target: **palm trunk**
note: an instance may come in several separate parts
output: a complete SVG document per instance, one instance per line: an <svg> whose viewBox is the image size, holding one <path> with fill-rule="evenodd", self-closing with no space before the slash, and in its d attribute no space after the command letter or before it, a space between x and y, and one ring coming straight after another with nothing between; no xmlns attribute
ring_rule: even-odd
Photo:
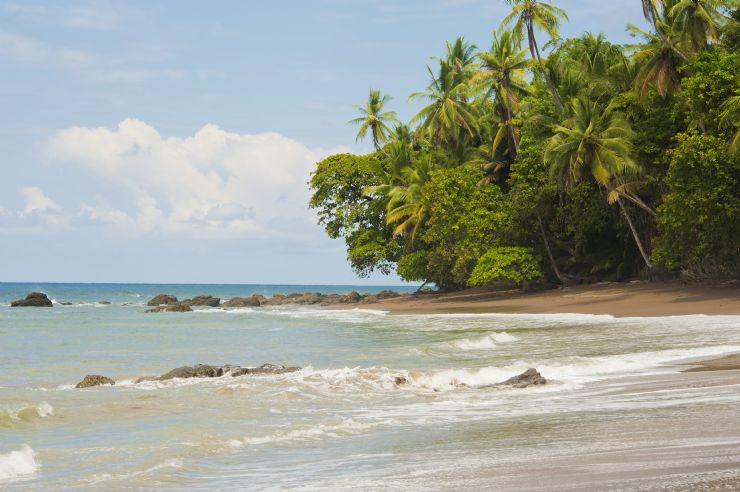
<svg viewBox="0 0 740 492"><path fill-rule="evenodd" d="M510 105L510 99L509 95L510 91L509 85L508 74L504 76L505 99L504 103L507 115L508 123L509 130L511 139L514 147L514 152L512 156L511 155L512 160L515 159L518 153L518 144L514 130L513 123L513 117Z"/></svg>
<svg viewBox="0 0 740 492"><path fill-rule="evenodd" d="M624 216L628 224L633 235L635 241L648 269L648 270L652 270L653 266L649 259L649 258L638 235L637 231L620 197L618 197L617 201Z"/></svg>
<svg viewBox="0 0 740 492"><path fill-rule="evenodd" d="M567 280L563 274L560 271L556 263L550 247L549 241L546 234L541 217L538 214L537 219L539 228L551 266L555 274L561 283L565 284Z"/></svg>
<svg viewBox="0 0 740 492"><path fill-rule="evenodd" d="M539 64L547 85L561 114L565 112L564 106L562 101L544 66L536 40L532 24L528 25L528 35L531 55L537 60Z"/></svg>
<svg viewBox="0 0 740 492"><path fill-rule="evenodd" d="M646 204L639 198L628 193L625 193L615 189L619 196L624 198L630 201L648 213L656 219L658 218L657 213Z"/></svg>

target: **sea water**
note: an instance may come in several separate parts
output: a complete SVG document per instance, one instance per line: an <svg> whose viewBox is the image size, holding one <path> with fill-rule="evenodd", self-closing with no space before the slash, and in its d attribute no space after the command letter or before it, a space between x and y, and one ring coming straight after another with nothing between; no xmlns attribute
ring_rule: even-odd
<svg viewBox="0 0 740 492"><path fill-rule="evenodd" d="M692 389L623 394L606 390L608 381L623 381L625 377L677 373L676 361L740 351L740 316L694 316L643 318L557 314L394 315L370 309L372 305L340 310L306 306L228 309L203 307L188 313L145 313L147 300L160 292L184 298L203 293L221 297L311 291L328 293L373 292L382 288L335 286L68 284L0 284L0 490L235 490L276 488L310 490L458 488L462 482L446 484L433 476L459 477L496 466L522 464L575 449L586 453L604 438L593 433L606 422L649 422L668 417L738 408L740 393L735 386L709 392ZM254 366L267 362L302 367L301 371L282 375L134 382L138 377L159 375L175 367L200 363ZM519 389L490 386L534 366L548 379L548 385ZM53 308L10 308L10 302L32 291L46 292L55 303ZM89 373L113 377L116 385L77 390L74 385Z"/></svg>

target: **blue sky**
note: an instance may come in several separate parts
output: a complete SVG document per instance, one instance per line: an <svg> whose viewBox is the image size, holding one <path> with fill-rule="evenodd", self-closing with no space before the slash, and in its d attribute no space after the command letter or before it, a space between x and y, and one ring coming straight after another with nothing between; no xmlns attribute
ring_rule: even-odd
<svg viewBox="0 0 740 492"><path fill-rule="evenodd" d="M370 86L393 95L391 106L404 119L411 118L418 106L406 102L407 95L427 86L425 65L459 34L483 48L508 8L503 0L419 0L169 1L0 1L0 147L0 258L0 281L173 282L251 283L397 283L395 276L357 280L346 263L343 242L328 240L306 207L308 173L313 162L335 151L368 151L369 144L354 142L355 129L345 123L354 116L353 105L362 103ZM588 31L605 33L611 40L627 42L626 23L643 24L639 0L560 0L571 20L561 31L568 36Z"/></svg>

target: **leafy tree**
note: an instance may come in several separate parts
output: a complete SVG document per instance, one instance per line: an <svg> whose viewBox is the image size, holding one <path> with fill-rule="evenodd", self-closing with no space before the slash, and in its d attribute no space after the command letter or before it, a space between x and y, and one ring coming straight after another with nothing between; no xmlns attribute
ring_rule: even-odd
<svg viewBox="0 0 740 492"><path fill-rule="evenodd" d="M530 249L518 247L497 247L489 250L480 258L472 272L468 283L475 286L488 285L503 282L512 282L518 284L524 289L532 281L541 279L543 276L539 266L540 260Z"/></svg>
<svg viewBox="0 0 740 492"><path fill-rule="evenodd" d="M739 276L740 272L740 197L740 155L728 155L724 141L714 136L695 134L683 134L678 136L679 146L670 152L671 161L666 183L669 188L659 209L659 231L653 256L659 264L672 269L684 269L696 276L719 275Z"/></svg>
<svg viewBox="0 0 740 492"><path fill-rule="evenodd" d="M382 144L386 141L390 132L389 123L398 122L396 113L391 111L383 111L384 107L391 98L387 95L381 95L381 91L371 89L365 106L354 106L361 113L360 117L350 120L349 124L359 124L360 127L355 141L366 138L369 131L375 149L378 150Z"/></svg>
<svg viewBox="0 0 740 492"><path fill-rule="evenodd" d="M547 33L551 39L557 39L561 20L568 20L568 16L564 10L552 4L535 0L506 0L512 6L512 10L501 23L501 27L513 24L512 30L516 41L520 46L526 33L530 51L532 57L539 65L543 76L555 102L560 111L564 112L564 105L553 84L545 68L535 34L535 29L539 29Z"/></svg>

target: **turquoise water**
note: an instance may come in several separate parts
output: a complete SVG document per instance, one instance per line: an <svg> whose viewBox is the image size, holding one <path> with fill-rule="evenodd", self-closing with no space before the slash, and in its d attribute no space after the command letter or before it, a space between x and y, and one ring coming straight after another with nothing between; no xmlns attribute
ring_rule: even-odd
<svg viewBox="0 0 740 492"><path fill-rule="evenodd" d="M605 437L599 427L604 422L638 422L733 408L740 403L740 393L732 387L707 393L691 390L612 395L603 388L626 377L677 373L676 361L740 351L740 316L698 316L616 319L609 316L571 315L394 315L366 309L326 310L310 306L243 309L198 308L195 312L144 314L146 300L162 291L182 298L205 293L220 296L317 291L326 293L373 292L383 288L311 286L0 284L0 487L4 490L120 490L143 489L199 490L290 489L424 489L427 474L444 472L459 479L458 469L475 477L475 470L551 456L576 448L586 451L598 445L619 446L619 436ZM302 366L298 373L271 376L133 383L137 377L161 374L174 367L199 363L257 365L266 362ZM514 390L487 387L533 366L551 381L543 387ZM35 289L45 292L57 302L74 302L49 308L9 308L9 302ZM116 386L77 390L72 387L87 374L102 374L117 380ZM397 387L394 377L405 376L410 383Z"/></svg>

